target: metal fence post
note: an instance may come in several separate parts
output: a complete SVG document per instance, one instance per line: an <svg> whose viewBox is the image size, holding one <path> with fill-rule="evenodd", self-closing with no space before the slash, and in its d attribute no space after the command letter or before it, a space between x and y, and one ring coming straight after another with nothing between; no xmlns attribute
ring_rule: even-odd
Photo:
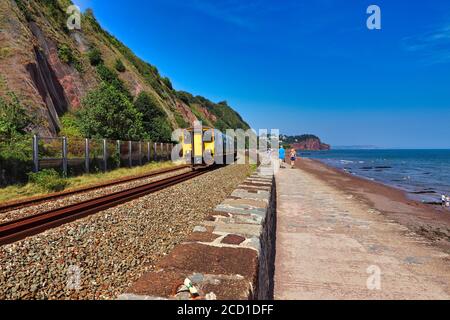
<svg viewBox="0 0 450 320"><path fill-rule="evenodd" d="M33 160L34 166L33 170L35 173L39 172L39 138L36 134L35 136L34 134L33 139L32 147L33 151Z"/></svg>
<svg viewBox="0 0 450 320"><path fill-rule="evenodd" d="M128 142L129 152L129 166L131 169L132 165L132 141L130 141Z"/></svg>
<svg viewBox="0 0 450 320"><path fill-rule="evenodd" d="M118 157L118 166L120 169L121 165L121 144L120 140L117 140L116 142Z"/></svg>
<svg viewBox="0 0 450 320"><path fill-rule="evenodd" d="M90 171L90 150L89 139L86 138L85 141L85 167L86 173L89 173Z"/></svg>
<svg viewBox="0 0 450 320"><path fill-rule="evenodd" d="M67 143L67 139L68 138L64 137L62 139L62 146L63 166L63 174L66 178L68 174L68 160L67 156L68 152Z"/></svg>
<svg viewBox="0 0 450 320"><path fill-rule="evenodd" d="M104 168L104 172L106 172L108 168L107 167L108 154L107 153L107 140L105 139L103 139L103 156Z"/></svg>
<svg viewBox="0 0 450 320"><path fill-rule="evenodd" d="M157 160L157 143L154 143L154 159L156 163Z"/></svg>
<svg viewBox="0 0 450 320"><path fill-rule="evenodd" d="M147 159L148 163L151 161L150 156L151 158L151 146L150 142L147 142Z"/></svg>
<svg viewBox="0 0 450 320"><path fill-rule="evenodd" d="M161 160L165 159L164 158L164 143L162 143L160 144L161 156Z"/></svg>
<svg viewBox="0 0 450 320"><path fill-rule="evenodd" d="M142 141L139 141L139 165L142 166Z"/></svg>

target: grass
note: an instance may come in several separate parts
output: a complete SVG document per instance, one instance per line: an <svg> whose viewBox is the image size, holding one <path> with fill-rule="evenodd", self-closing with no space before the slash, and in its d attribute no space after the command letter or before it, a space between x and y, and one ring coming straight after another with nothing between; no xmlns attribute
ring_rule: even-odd
<svg viewBox="0 0 450 320"><path fill-rule="evenodd" d="M3 59L8 58L12 53L12 52L11 48L5 47L1 48L0 49L0 60Z"/></svg>
<svg viewBox="0 0 450 320"><path fill-rule="evenodd" d="M84 187L87 187L125 177L141 175L148 173L155 170L167 168L178 165L171 162L165 162L159 163L153 162L140 167L128 168L121 168L110 172L104 173L87 174L82 176L72 177L66 179L67 184L64 191L68 191ZM37 184L31 183L24 185L15 185L0 189L0 203L11 201L20 200L25 198L45 195L50 194Z"/></svg>
<svg viewBox="0 0 450 320"><path fill-rule="evenodd" d="M258 165L256 164L251 164L250 167L250 172L249 176L250 176L257 171L258 167Z"/></svg>

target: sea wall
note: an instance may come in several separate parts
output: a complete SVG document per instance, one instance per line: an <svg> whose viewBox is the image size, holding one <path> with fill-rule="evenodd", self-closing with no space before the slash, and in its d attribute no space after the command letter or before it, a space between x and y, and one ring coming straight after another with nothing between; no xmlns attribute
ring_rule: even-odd
<svg viewBox="0 0 450 320"><path fill-rule="evenodd" d="M125 300L183 299L193 299L189 292L182 292L184 279L189 278L199 293L198 299L239 300L265 300L273 298L273 280L275 253L276 209L276 194L273 171L272 167L262 165L233 192L230 197L217 206L207 219L201 224L195 227L190 237L178 246L157 264L156 271L145 274L118 299Z"/></svg>

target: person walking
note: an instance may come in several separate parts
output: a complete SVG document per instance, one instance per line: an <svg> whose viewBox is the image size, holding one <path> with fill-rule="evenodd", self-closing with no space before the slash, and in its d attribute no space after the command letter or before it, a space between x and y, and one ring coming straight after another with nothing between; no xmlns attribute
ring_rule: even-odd
<svg viewBox="0 0 450 320"><path fill-rule="evenodd" d="M294 149L292 149L290 155L291 164L291 168L294 169L297 156L296 154L296 150Z"/></svg>
<svg viewBox="0 0 450 320"><path fill-rule="evenodd" d="M286 153L284 148L282 147L280 147L279 152L280 168L284 168L283 164L285 163L286 159Z"/></svg>
<svg viewBox="0 0 450 320"><path fill-rule="evenodd" d="M445 194L442 194L441 197L441 203L442 207L445 207L446 206L447 198Z"/></svg>
<svg viewBox="0 0 450 320"><path fill-rule="evenodd" d="M445 205L448 209L450 206L450 196L447 196L446 199Z"/></svg>

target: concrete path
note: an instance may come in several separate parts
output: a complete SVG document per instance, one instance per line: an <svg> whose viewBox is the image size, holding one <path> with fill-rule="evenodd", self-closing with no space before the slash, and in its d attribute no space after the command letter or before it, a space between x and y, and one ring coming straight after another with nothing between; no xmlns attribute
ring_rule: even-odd
<svg viewBox="0 0 450 320"><path fill-rule="evenodd" d="M450 260L448 255L430 246L426 240L410 232L404 227L388 219L376 211L346 194L330 187L325 183L300 169L283 169L277 174L278 212L277 250L275 278L275 298L284 300L327 299L450 299Z"/></svg>

